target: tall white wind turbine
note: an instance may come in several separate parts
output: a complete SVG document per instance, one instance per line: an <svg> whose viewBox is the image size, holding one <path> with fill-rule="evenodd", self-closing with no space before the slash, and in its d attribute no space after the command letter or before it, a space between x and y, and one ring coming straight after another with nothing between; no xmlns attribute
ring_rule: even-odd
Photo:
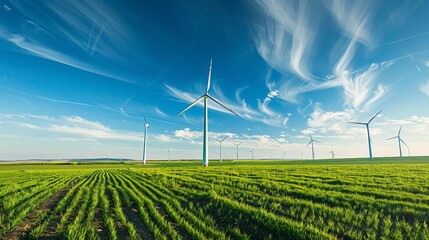
<svg viewBox="0 0 429 240"><path fill-rule="evenodd" d="M400 157L404 156L402 154L402 152L401 141L406 147L407 145L408 153L409 156L409 148L408 146L403 140L400 136L401 131L402 127L402 125L401 125L399 130L397 136L391 137L392 138L388 138L385 140L389 140L397 138L398 140L399 149Z"/></svg>
<svg viewBox="0 0 429 240"><path fill-rule="evenodd" d="M147 133L149 126L149 124L147 122L146 117L144 117L145 122L144 126L145 128L144 135L143 152L142 154L143 164L146 164L146 160L147 144Z"/></svg>
<svg viewBox="0 0 429 240"><path fill-rule="evenodd" d="M238 155L239 151L238 148L239 150L239 146L242 142L239 143L235 144L237 143L233 143L236 147L236 160L240 159L238 158L239 154Z"/></svg>
<svg viewBox="0 0 429 240"><path fill-rule="evenodd" d="M219 151L219 155L220 163L222 163L222 142L228 138L228 136L227 136L222 139L214 138L219 142L220 146Z"/></svg>
<svg viewBox="0 0 429 240"><path fill-rule="evenodd" d="M314 147L314 142L321 143L321 142L316 140L312 138L311 133L310 136L310 141L306 146L306 147L311 144L312 150L312 159L315 160Z"/></svg>
<svg viewBox="0 0 429 240"><path fill-rule="evenodd" d="M181 112L180 111L179 116L198 103L202 100L204 100L204 119L203 140L203 158L202 156L203 167L207 167L208 165L208 112L208 107L207 103L208 99L210 99L227 110L234 114L238 116L234 111L229 108L225 106L219 101L208 94L209 88L210 90L210 85L212 66L212 60L211 58L208 76L207 86L205 94L203 95L192 103Z"/></svg>
<svg viewBox="0 0 429 240"><path fill-rule="evenodd" d="M248 152L251 152L252 158L253 161L254 159L254 149L253 149Z"/></svg>
<svg viewBox="0 0 429 240"><path fill-rule="evenodd" d="M335 158L335 154L333 149L328 153L332 153L331 154L333 160Z"/></svg>
<svg viewBox="0 0 429 240"><path fill-rule="evenodd" d="M369 125L374 118L380 113L381 113L382 110L381 110L373 116L368 122L348 122L352 124L365 125L367 130L368 143L369 149L370 160L374 159L373 158L372 154L371 141L369 127Z"/></svg>

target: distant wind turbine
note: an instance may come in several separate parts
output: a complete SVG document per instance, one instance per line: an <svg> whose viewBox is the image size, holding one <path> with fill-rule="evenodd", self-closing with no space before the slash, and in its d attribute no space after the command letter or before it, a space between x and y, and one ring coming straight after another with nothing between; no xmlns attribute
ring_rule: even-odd
<svg viewBox="0 0 429 240"><path fill-rule="evenodd" d="M335 154L333 150L333 149L328 153L331 153L332 157L333 160L335 158Z"/></svg>
<svg viewBox="0 0 429 240"><path fill-rule="evenodd" d="M149 127L149 123L148 125L145 115L144 117L145 123L144 125L145 129L144 133L144 137L143 150L143 154L142 158L143 160L143 164L146 164L146 160L147 144L147 132Z"/></svg>
<svg viewBox="0 0 429 240"><path fill-rule="evenodd" d="M310 133L309 137L310 135L310 141L306 146L306 147L311 144L312 150L312 159L315 160L314 148L314 144L313 143L315 142L320 143L322 142L313 139Z"/></svg>
<svg viewBox="0 0 429 240"><path fill-rule="evenodd" d="M381 113L382 110L381 110L373 116L368 122L348 122L352 124L365 125L367 130L368 143L369 149L370 160L374 159L373 158L372 154L371 141L369 127L369 125L374 118L380 113Z"/></svg>
<svg viewBox="0 0 429 240"><path fill-rule="evenodd" d="M408 146L403 140L400 136L401 131L402 127L402 126L401 124L399 131L398 130L398 135L390 138L385 139L388 140L389 140L397 138L398 140L399 149L400 157L402 157L402 152L401 141L406 147L407 145L408 154L409 156L409 148Z"/></svg>
<svg viewBox="0 0 429 240"><path fill-rule="evenodd" d="M203 158L202 156L203 167L207 167L208 165L208 112L208 108L207 103L208 99L210 99L227 110L234 114L238 116L234 111L229 108L225 106L219 101L208 94L209 88L210 90L210 85L212 66L212 60L210 60L210 64L208 76L207 86L205 94L203 95L192 103L181 112L180 111L179 116L198 103L202 100L204 100L204 119L203 140Z"/></svg>
<svg viewBox="0 0 429 240"><path fill-rule="evenodd" d="M214 138L219 142L220 146L219 151L219 155L220 163L222 163L222 142L228 138L228 136L227 136L222 139Z"/></svg>
<svg viewBox="0 0 429 240"><path fill-rule="evenodd" d="M252 160L254 160L254 149L253 149L248 152L251 152L252 156Z"/></svg>
<svg viewBox="0 0 429 240"><path fill-rule="evenodd" d="M237 144L236 143L232 143L236 146L236 158L238 161L239 157L238 159L239 153L238 155L239 151L239 145L243 142L241 142Z"/></svg>
<svg viewBox="0 0 429 240"><path fill-rule="evenodd" d="M170 161L170 148L168 148L168 161Z"/></svg>

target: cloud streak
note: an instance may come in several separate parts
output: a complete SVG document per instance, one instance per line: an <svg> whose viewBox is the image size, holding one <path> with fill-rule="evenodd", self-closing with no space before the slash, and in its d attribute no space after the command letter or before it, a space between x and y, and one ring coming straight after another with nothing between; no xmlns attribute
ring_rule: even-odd
<svg viewBox="0 0 429 240"><path fill-rule="evenodd" d="M122 64L129 60L123 56L126 52L128 57L137 55L131 44L132 37L127 26L111 7L99 1L91 1L87 3L60 1L46 3L16 2L11 3L18 20L22 22L22 29L17 29L5 23L0 24L0 38L9 41L25 53L52 61L67 65L87 72L130 83L135 83L134 80L121 74L116 73L95 61L94 56L98 59L103 58L107 64Z"/></svg>
<svg viewBox="0 0 429 240"><path fill-rule="evenodd" d="M255 6L262 14L262 18L255 28L254 41L259 54L271 68L280 73L280 77L272 74L270 69L266 83L269 93L267 94L269 98L276 98L297 104L301 103L301 96L311 92L334 88L342 89L344 106L360 111L365 111L372 108L391 92L391 88L379 78L382 73L388 70L389 66L395 64L399 59L373 63L365 67L355 67L355 60L362 49L370 50L374 48L376 39L381 38L380 34L374 34L374 29L380 29L380 25L374 26L374 19L380 7L376 2L366 1L347 1L334 0L325 2L321 5L313 1L255 1ZM322 49L330 49L330 60L318 63L331 71L326 71L326 77L317 77L315 73L316 69L310 60L316 58ZM328 33L319 30L319 24L335 25L339 28ZM325 46L319 43L331 42L337 36L337 42L329 46ZM409 16L408 11L402 14ZM260 107L264 107L261 103Z"/></svg>
<svg viewBox="0 0 429 240"><path fill-rule="evenodd" d="M255 36L254 38L259 55L272 67L278 71L285 74L291 72L303 80L308 81L312 81L312 77L309 71L309 58L314 40L315 34L315 28L317 28L318 13L314 9L316 2L308 1L301 1L297 2L291 1L255 1L255 5L267 17L263 23L257 25ZM311 14L311 18L307 17Z"/></svg>
<svg viewBox="0 0 429 240"><path fill-rule="evenodd" d="M212 87L213 89L214 95L218 99L224 104L235 112L241 117L247 120L261 122L265 124L270 126L281 127L286 127L287 122L288 118L280 114L276 113L268 107L269 101L265 101L261 103L258 99L258 109L261 111L257 111L250 107L245 99L241 98L241 93L247 88L241 88L235 91L235 101L231 100L226 97L218 86L214 84ZM200 90L198 94L197 91L191 93L180 90L170 85L164 84L167 89L167 93L178 101L189 104L197 99L202 95ZM208 103L208 107L213 110L221 112L233 115L230 112L209 100ZM203 107L203 103L201 102L195 106Z"/></svg>

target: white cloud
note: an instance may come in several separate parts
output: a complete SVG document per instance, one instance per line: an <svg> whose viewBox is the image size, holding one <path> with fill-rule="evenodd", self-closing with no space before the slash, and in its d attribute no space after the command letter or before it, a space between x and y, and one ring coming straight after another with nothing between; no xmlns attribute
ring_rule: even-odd
<svg viewBox="0 0 429 240"><path fill-rule="evenodd" d="M256 44L259 55L272 67L278 71L284 73L292 72L301 78L302 80L311 81L312 77L308 70L309 66L309 57L315 37L315 29L317 29L319 17L318 11L315 12L314 3L310 1L305 1L293 2L283 1L279 2L275 1L254 1L257 6L267 17L264 23L260 24L256 24L256 32L254 40Z"/></svg>
<svg viewBox="0 0 429 240"><path fill-rule="evenodd" d="M168 143L173 142L177 142L177 140L172 138L171 136L164 134L159 134L154 136L152 136L156 139L162 142L166 142Z"/></svg>
<svg viewBox="0 0 429 240"><path fill-rule="evenodd" d="M166 118L170 117L165 113L162 111L161 110L159 107L155 107L155 111L159 116L164 117L168 117Z"/></svg>
<svg viewBox="0 0 429 240"><path fill-rule="evenodd" d="M142 138L141 134L117 130L112 129L96 121L91 121L78 116L66 116L56 119L51 117L26 114L1 114L0 116L12 119L17 119L14 121L8 121L9 124L12 124L18 127L47 132L53 132L61 134L78 136L84 138L112 140L120 140L137 142L141 142Z"/></svg>
<svg viewBox="0 0 429 240"><path fill-rule="evenodd" d="M196 139L201 138L202 138L202 132L200 131L191 131L190 128L185 128L182 130L175 130L173 133L175 137L187 139L193 141Z"/></svg>
<svg viewBox="0 0 429 240"><path fill-rule="evenodd" d="M6 123L14 125L18 127L24 128L35 129L42 129L38 126L30 123L25 122L9 121L8 122L4 122Z"/></svg>
<svg viewBox="0 0 429 240"><path fill-rule="evenodd" d="M389 91L389 87L379 83L376 88L375 86L377 79L383 71L395 62L384 62L380 64L373 63L366 69L350 72L347 69L349 62L345 63L341 60L337 63L335 76L340 83L344 91L344 95L345 105L358 110L368 110L381 100Z"/></svg>
<svg viewBox="0 0 429 240"><path fill-rule="evenodd" d="M80 126L91 129L107 130L108 128L102 124L96 121L90 121L81 117L77 116L65 116L67 117L63 117L63 120L76 126Z"/></svg>
<svg viewBox="0 0 429 240"><path fill-rule="evenodd" d="M327 130L335 132L340 133L344 132L346 122L351 121L355 113L355 111L351 109L347 109L343 111L333 112L325 112L319 107L315 107L313 113L311 113L310 117L307 121L308 127L315 128Z"/></svg>
<svg viewBox="0 0 429 240"><path fill-rule="evenodd" d="M37 42L32 41L19 34L8 34L2 38L5 38L23 50L30 54L53 61L61 63L72 67L92 73L130 83L134 82L115 74L102 70L99 68L77 59L60 52L52 49Z"/></svg>
<svg viewBox="0 0 429 240"><path fill-rule="evenodd" d="M426 84L425 84L421 86L420 87L420 91L421 91L428 96L429 96L429 81L427 81Z"/></svg>
<svg viewBox="0 0 429 240"><path fill-rule="evenodd" d="M2 6L4 10L9 11L11 11L11 9L7 4L3 4L3 6Z"/></svg>
<svg viewBox="0 0 429 240"><path fill-rule="evenodd" d="M14 44L25 53L60 63L79 69L111 78L131 83L134 82L127 77L123 77L124 74L115 74L112 70L98 64L95 64L92 58L93 55L104 58L106 64L114 63L117 65L125 62L129 60L125 55L128 57L132 56L139 57L135 52L135 48L131 43L132 36L129 29L114 10L107 4L100 2L90 2L86 3L61 1L57 1L49 3L41 2L42 3L24 2L19 1L11 3L15 12L21 15L17 24L25 26L18 30L10 28L10 26L4 24L0 24L1 29L0 38L7 40ZM61 45L54 46L50 44L53 39ZM9 6L4 5L3 8L10 9ZM40 33L41 34L34 34L34 30ZM66 49L74 50L67 53ZM31 10L38 9L38 11Z"/></svg>
<svg viewBox="0 0 429 240"><path fill-rule="evenodd" d="M349 38L366 45L371 45L373 40L370 27L371 19L374 15L374 11L376 8L374 2L368 1L349 1L333 0L331 1L325 1L327 8L331 13L334 17L337 23L342 29Z"/></svg>
<svg viewBox="0 0 429 240"><path fill-rule="evenodd" d="M321 15L324 10L313 1L285 1L281 2L271 1L256 1L256 5L267 17L268 24L256 24L256 32L254 36L258 51L262 58L274 69L284 75L274 82L270 69L267 75L266 84L269 91L265 100L277 98L296 104L300 103L300 95L310 92L333 88L339 88L343 89L344 106L364 111L370 109L380 102L385 96L391 92L388 85L380 83L380 74L396 61L374 63L367 67L357 69L351 64L356 54L356 50L363 45L369 48L373 47L377 37L374 30L373 19L379 6L375 3L370 1L340 1L334 0L323 2L332 19L340 29L338 42L332 46L330 61L321 63L332 69L333 74L329 74L324 78L314 76L311 72L310 59L319 46L313 40L317 38L323 40L325 32L319 32L318 23L325 19Z"/></svg>

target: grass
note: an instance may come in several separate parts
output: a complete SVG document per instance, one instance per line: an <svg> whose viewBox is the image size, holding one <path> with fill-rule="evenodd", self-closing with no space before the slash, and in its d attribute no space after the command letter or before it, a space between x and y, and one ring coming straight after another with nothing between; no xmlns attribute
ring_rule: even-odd
<svg viewBox="0 0 429 240"><path fill-rule="evenodd" d="M38 206L61 190L66 190L52 209L38 213L38 217L32 219L31 229L26 230L31 239L48 237L94 239L230 239L429 239L429 157L407 157L401 158L354 159L273 161L253 161L249 160L225 161L221 164L216 160L211 160L209 168L202 168L200 161L150 161L146 166L140 163L126 164L111 163L66 165L62 164L39 165L23 164L0 164L0 237L7 237L14 233L18 225L29 221L26 216L37 210Z"/></svg>

